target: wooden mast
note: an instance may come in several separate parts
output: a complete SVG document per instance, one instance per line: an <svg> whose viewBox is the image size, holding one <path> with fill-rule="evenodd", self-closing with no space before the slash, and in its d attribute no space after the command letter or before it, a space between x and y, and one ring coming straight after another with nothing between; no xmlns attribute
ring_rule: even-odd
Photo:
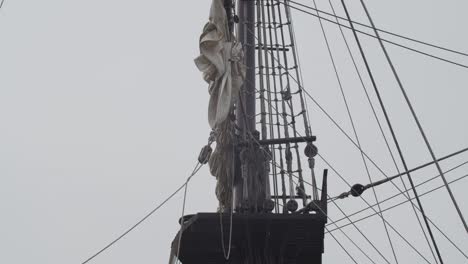
<svg viewBox="0 0 468 264"><path fill-rule="evenodd" d="M255 47L255 2L250 0L238 0L238 30L237 35L244 48L244 61L246 68L246 78L240 94L240 99L237 105L236 112L236 116L237 124L242 134L241 138L248 141L251 136L256 133L256 122L255 118L256 112L256 86L255 68L256 64L255 59L256 52ZM243 163L248 163L248 160L239 159L239 161L236 172L236 180L234 186L234 206L237 211L251 207L248 202L254 200L255 193L251 191L262 192L253 186L243 186L252 184L246 179L254 177L250 171L242 178L241 167ZM225 0L226 6L232 5L230 0ZM227 8L228 18L231 11Z"/></svg>
<svg viewBox="0 0 468 264"><path fill-rule="evenodd" d="M299 212L285 204L289 209L279 213L271 213L276 204L270 200L269 173L268 148L301 142L311 144L316 138L312 136L300 137L264 138L260 139L256 126L256 55L261 52L260 47L256 47L258 40L255 35L257 23L264 23L264 21L256 21L256 5L260 1L248 0L238 0L237 17L233 16L233 0L223 0L229 22L229 27L232 33L234 29L233 23L237 23L237 36L243 47L246 76L235 111L238 140L236 147L236 167L232 198L234 206L229 212L215 213L202 213L186 216L181 219L182 229L175 238L172 245L173 252L180 248L178 259L184 264L220 264L224 263L235 264L292 264L321 263L324 246L324 227L327 220L327 180L324 174L321 199L312 201ZM295 196L291 191L290 197Z"/></svg>

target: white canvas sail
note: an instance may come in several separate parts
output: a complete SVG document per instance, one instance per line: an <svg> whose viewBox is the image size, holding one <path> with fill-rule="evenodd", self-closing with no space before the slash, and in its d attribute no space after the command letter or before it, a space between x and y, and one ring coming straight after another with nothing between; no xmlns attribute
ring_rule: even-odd
<svg viewBox="0 0 468 264"><path fill-rule="evenodd" d="M210 126L214 129L225 121L238 97L239 91L244 79L245 73L245 68L243 65L243 54L241 45L229 31L227 14L222 0L213 0L211 6L209 22L206 24L200 37L200 56L194 60L198 68L203 74L203 78L209 85L209 90L210 98L208 112L208 118Z"/></svg>

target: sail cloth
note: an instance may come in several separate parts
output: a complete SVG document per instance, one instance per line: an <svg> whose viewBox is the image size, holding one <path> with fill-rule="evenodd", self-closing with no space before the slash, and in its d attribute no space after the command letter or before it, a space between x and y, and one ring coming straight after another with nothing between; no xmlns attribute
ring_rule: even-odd
<svg viewBox="0 0 468 264"><path fill-rule="evenodd" d="M208 118L210 126L214 129L224 121L226 120L235 102L237 101L240 88L245 78L245 68L243 64L243 55L242 46L229 31L227 14L223 4L223 0L213 0L211 6L209 22L205 26L201 35L199 44L200 48L200 56L195 59L195 63L198 68L203 74L203 78L209 85L209 91L210 97L208 111Z"/></svg>
<svg viewBox="0 0 468 264"><path fill-rule="evenodd" d="M201 54L195 59L195 63L198 68L203 74L203 78L209 85L209 90L210 97L208 109L208 119L210 127L215 131L216 137L216 148L212 154L209 161L210 169L211 174L217 178L216 194L219 201L219 210L224 211L231 208L232 200L232 185L234 174L234 126L233 121L229 117L234 105L238 99L239 92L245 78L245 67L243 63L243 53L242 46L230 32L227 14L222 0L213 0L211 7L209 21L205 26L200 37L199 46Z"/></svg>

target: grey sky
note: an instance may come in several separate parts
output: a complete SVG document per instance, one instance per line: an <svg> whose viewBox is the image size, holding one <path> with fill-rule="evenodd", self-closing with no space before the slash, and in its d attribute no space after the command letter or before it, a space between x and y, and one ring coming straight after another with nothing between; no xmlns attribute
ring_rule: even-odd
<svg viewBox="0 0 468 264"><path fill-rule="evenodd" d="M6 0L0 16L0 263L40 263L46 264L79 263L104 246L163 200L186 179L209 133L206 114L208 97L207 88L192 61L198 54L198 37L207 19L210 1L86 0L82 1L46 0ZM468 70L393 47L388 47L437 155L442 156L468 146ZM416 0L410 1L367 1L378 27L467 52L468 2L460 0L430 1ZM179 194L143 225L93 261L100 264L137 263L165 263L168 259L170 243L177 230L182 201ZM316 19L297 12L293 12L306 87L351 134L351 130ZM350 100L364 148L390 176L395 173L336 27L325 22ZM376 42L362 37L410 165L414 167L430 159ZM321 152L351 182L367 183L359 153L313 105L309 103L313 129ZM467 236L444 189L421 198L429 215L463 250L468 248ZM213 211L217 208L214 193L215 180L204 167L189 187L187 213ZM386 212L387 219L429 259L433 261L409 205ZM388 258L392 259L380 219L375 217L357 224ZM331 238L327 236L324 263L352 263ZM392 233L402 263L424 263L421 259L396 235ZM437 238L447 263L467 263L465 259L437 232ZM468 217L467 179L452 186L464 214ZM383 261L353 228L343 229L379 263ZM340 234L335 233L360 263L368 263L367 259ZM352 199L338 203L348 213L364 207L362 201ZM332 173L330 183L330 195L346 191L345 185ZM348 1L355 20L366 22L358 1ZM433 167L415 174L418 183L437 174ZM468 159L466 154L442 164L447 169ZM386 186L378 189L380 198L396 193L396 189ZM451 180L468 173L468 167L464 167L447 176ZM468 64L467 57L436 53ZM330 216L334 219L342 217L336 207L330 207ZM443 183L439 179L420 190L428 190ZM329 10L328 0L319 0L319 8ZM383 176L372 168L373 177L380 180ZM333 0L341 15L340 1ZM369 193L364 197L373 203L373 196ZM305 4L312 5L312 0L300 0ZM327 167L318 161L319 169ZM356 47L349 33L348 40Z"/></svg>

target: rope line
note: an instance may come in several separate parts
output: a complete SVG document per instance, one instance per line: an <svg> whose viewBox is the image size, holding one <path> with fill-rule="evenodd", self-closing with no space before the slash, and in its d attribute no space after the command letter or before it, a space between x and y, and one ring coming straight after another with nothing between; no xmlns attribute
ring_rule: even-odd
<svg viewBox="0 0 468 264"><path fill-rule="evenodd" d="M263 147L257 139L252 135L250 131L246 131L248 132L248 136L254 141L265 154L271 158L271 154L263 148ZM355 227L369 242L374 249L385 259L385 258L375 246L374 244L370 242L365 235L361 232L357 226L355 226ZM341 230L344 236L345 235L359 250L360 248L355 243L345 232ZM331 222L335 222L319 207L321 206L316 205L316 206ZM245 112L244 105L243 107L242 99L240 99L241 111ZM344 247L342 247L354 262L357 263L354 259ZM297 176L293 174L295 173L290 173L290 175L296 177L294 178L301 179ZM274 163L274 165L278 167L278 166L273 160L270 162ZM313 185L309 183L305 181L303 181L311 186ZM364 253L365 252L361 250L361 252L367 256L369 256L368 255ZM315 200L311 200L313 201L311 202L315 204ZM332 237L339 243L333 235ZM343 210L342 212L345 216L346 215ZM372 259L368 258L374 263L375 263ZM338 204L337 207L339 208ZM340 246L342 246L341 243ZM271 101L270 104L271 106Z"/></svg>
<svg viewBox="0 0 468 264"><path fill-rule="evenodd" d="M388 221L381 217L381 216L376 210L372 208L376 215L377 215L384 220L391 229L407 244L422 258L428 263L430 264L430 263L406 238L391 225ZM350 188L351 186L337 170L332 166L331 165L323 156L319 154L319 157L336 173L343 182L345 182ZM363 197L359 197L369 206L370 205Z"/></svg>
<svg viewBox="0 0 468 264"><path fill-rule="evenodd" d="M401 234L401 233L397 231L394 227L379 215L377 211L376 211L372 208L376 214L384 220L399 237L405 242L422 258L428 263L430 263L411 243L405 238ZM319 154L319 157L331 168L350 188L351 186L341 175L337 170L333 168L329 162L324 159L324 157ZM370 205L363 197L360 197L369 207ZM311 187L311 184L305 181L305 183L310 185ZM261 144L258 142L257 140L257 144ZM332 222L334 221L329 218ZM298 135L302 137L304 136ZM261 145L260 148L262 148ZM311 202L314 203L314 201ZM320 207L319 210L321 210Z"/></svg>
<svg viewBox="0 0 468 264"><path fill-rule="evenodd" d="M235 203L234 200L234 185L235 181L234 170L234 166L231 166L231 174L232 176L230 190L231 188L231 199L230 218L229 239L228 251L226 254L226 251L224 239L224 228L222 218L223 218L223 214L222 210L220 210L219 215L220 222L221 242L222 249L223 251L223 256L227 262L230 258L232 246L233 220L233 215Z"/></svg>
<svg viewBox="0 0 468 264"><path fill-rule="evenodd" d="M444 232L442 231L430 220L432 225L438 229L441 233L441 234L445 236L452 245L462 254L468 259L468 257L452 240L448 238ZM424 193L419 195L421 197L426 195L443 188L446 186L443 184L438 187L425 192ZM394 208L409 202L411 202L406 200L385 209L382 211L387 211ZM359 222L366 219L379 214L375 213L372 214L367 216L353 221L354 223ZM460 177L454 180L449 182L449 184L452 184L468 177L468 174L465 175ZM351 225L349 224L345 224L340 227L341 228ZM415 197L411 197L411 201L415 199ZM331 232L332 232L336 230L331 230Z"/></svg>
<svg viewBox="0 0 468 264"><path fill-rule="evenodd" d="M389 263L387 259L383 255L368 238L364 234L356 225L353 225L358 231L380 255L383 259ZM271 155L267 152L266 152L257 140L250 133L250 136L259 146L267 155ZM335 202L335 204L342 214L346 216L346 214ZM417 253L425 259L414 246L410 245ZM401 234L392 227L392 228L395 232L401 236ZM292 173L290 175L296 178L299 179L297 176ZM312 184L305 181L303 182L307 184L312 187ZM326 215L321 209L318 205L315 207L319 208L320 211ZM327 216L327 217L333 224L333 220ZM390 225L385 219L384 220L385 222ZM401 237L408 243L410 243L405 240L405 238ZM370 207L370 205L366 200L366 202ZM304 137L303 136L299 134L300 137ZM315 205L315 203L312 199L312 203L314 203ZM352 223L351 219L348 220ZM276 163L275 166L279 166ZM365 200L361 197L361 199ZM330 196L327 197L331 198ZM343 235L347 236L346 234Z"/></svg>
<svg viewBox="0 0 468 264"><path fill-rule="evenodd" d="M179 236L178 243L177 255L176 255L178 259L178 263L180 263L179 255L180 253L181 241L184 229L184 225L185 223L184 219L186 204L187 191L189 182L191 178L191 175L187 180L184 187L184 192L182 210L180 224ZM198 162L194 169L194 171L197 171L203 166L199 163ZM198 170L197 168L198 166Z"/></svg>
<svg viewBox="0 0 468 264"><path fill-rule="evenodd" d="M393 230L397 232L396 233L400 235L404 241L408 243L416 252L418 252L418 254L428 262L426 258L420 254L414 247L415 246L413 246L403 237L402 237L400 233L395 230ZM353 142L351 138L350 140ZM384 172L382 171L381 171L382 173ZM393 226L392 229L394 229ZM310 94L309 96L311 97ZM344 132L343 130L342 132ZM375 166L375 163L374 164Z"/></svg>
<svg viewBox="0 0 468 264"><path fill-rule="evenodd" d="M415 39L415 38L405 36L401 34L394 33L384 29L376 28L378 31L384 33L397 37L411 41L428 46L446 51L464 56L468 56L468 54L467 53L448 48L439 45L431 44L431 43ZM339 16L334 12L333 13L333 14L304 4L291 0L289 0L289 2L299 6L324 14L328 15L337 19L337 23L339 23L339 19L361 26L371 29L372 29L372 26L359 22L353 20L349 20L346 18Z"/></svg>
<svg viewBox="0 0 468 264"><path fill-rule="evenodd" d="M441 57L425 52L394 42L386 39L382 39L382 41L393 45L402 48L430 57L439 60L455 65L465 68L468 68L468 65L467 65L450 60ZM284 5L287 5L294 9L304 13L307 14L317 17L317 15L302 9L292 6L289 5L282 2L278 2ZM334 24L339 25L340 25L345 28L350 29L352 27L341 24L327 18L321 17L321 19ZM367 36L374 38L376 38L377 37L369 33L355 29L355 31ZM275 0L278 1L280 0Z"/></svg>
<svg viewBox="0 0 468 264"><path fill-rule="evenodd" d="M334 119L310 94L307 90L303 89L303 90L306 94L329 119L348 139L354 146L358 147L357 145L352 139L343 129ZM379 171L383 175L388 178L388 177L384 171L367 155L364 151L360 149L364 154L366 157ZM339 177L346 182L349 187L351 187L352 186L343 179L345 178ZM321 157L327 164L327 165L331 166L326 160L325 161L322 155ZM278 60L277 58L274 60L278 61L279 65L280 66L284 68ZM404 191L400 190L398 186L394 185L400 192ZM295 81L294 77L289 74L288 75ZM250 34L252 34L253 33L249 30ZM304 182L308 184L310 183ZM420 168L422 168L421 165ZM425 166L427 165L422 165Z"/></svg>
<svg viewBox="0 0 468 264"><path fill-rule="evenodd" d="M376 264L376 263L362 248L358 246L356 242L352 239L345 233L342 234L367 258L368 259L373 263ZM379 250L375 248L375 247L372 242L368 239L366 235L364 235L360 229L357 226L353 225L358 231L375 250L380 254L381 254ZM347 217L347 215L341 208L337 206L337 207L344 216ZM388 261L382 255L381 256L385 259L383 260ZM334 220L333 223L337 223ZM351 222L353 221L349 220L351 224ZM299 188L298 184L296 184ZM327 233L331 234L330 232ZM334 225L337 226L336 224Z"/></svg>
<svg viewBox="0 0 468 264"><path fill-rule="evenodd" d="M429 179L422 182L415 186L415 187L419 187L425 185L430 182L436 179L441 176L438 173L437 175ZM468 164L468 161L466 161L444 172L446 174L451 172L467 164ZM404 194L400 193L397 193L385 199L380 201L380 203L384 203L385 202L393 199L402 195ZM350 214L349 216L353 216L369 209L371 208L367 207ZM337 220L338 222L346 219L344 218ZM331 200L338 200L337 197L336 197ZM378 204L375 204L371 206L373 207L377 205ZM419 210L419 209L417 206L416 208Z"/></svg>
<svg viewBox="0 0 468 264"><path fill-rule="evenodd" d="M310 119L308 111L304 97L301 91L302 89L302 73L300 70L300 62L298 56L298 51L294 28L293 23L291 12L289 7L285 6L285 10L289 32L289 36L291 40L292 52L293 61L295 66L294 69L298 82L298 89L299 99L301 107L301 112L306 136L311 136L311 132ZM314 168L309 166L311 171L312 189L312 197L318 199L317 185L315 175ZM302 171L299 176L301 177L300 186L304 190ZM301 167L300 160L298 157L298 168L302 170ZM292 110L292 100L289 100L288 103ZM297 156L299 157L299 151L300 150L296 149ZM306 199L303 199L304 206L306 203ZM294 129L295 136L298 130ZM295 145L298 146L297 142Z"/></svg>
<svg viewBox="0 0 468 264"><path fill-rule="evenodd" d="M349 104L345 94L343 86L335 61L329 42L324 26L321 19L319 20L320 27L322 32L329 56L335 75L343 100L352 128L359 149L362 149L360 141L354 120L352 116ZM382 221L384 228L386 234L392 251L392 253L395 259L396 263L398 263L398 259L386 224L385 221ZM372 182L372 180L368 166L365 158L362 152L359 152L367 175L370 182ZM377 203L379 202L375 188L373 191L374 197ZM314 7L317 8L316 0L313 0ZM384 258L387 263L391 263L385 258ZM378 206L379 212L381 212L380 206ZM317 16L320 18L320 16L317 11ZM382 218L385 217L381 213Z"/></svg>
<svg viewBox="0 0 468 264"><path fill-rule="evenodd" d="M468 226L462 213L452 191L438 162L434 152L416 113L409 98L400 78L392 61L388 53L386 48L383 43L378 32L375 27L374 23L366 6L363 0L361 0L361 3L371 24L378 41L384 53L390 67L398 84L407 104L416 123L418 127L420 133L424 140L428 150L439 172L447 190L454 206L464 226L466 232L468 233ZM443 263L441 259L441 263Z"/></svg>
<svg viewBox="0 0 468 264"><path fill-rule="evenodd" d="M196 167L188 178L186 182L182 185L160 204L152 210L140 220L135 224L103 248L87 259L83 262L80 264L85 264L89 262L95 258L106 250L112 246L136 228L151 216L162 207L178 193L185 187L190 179L200 170L202 166L198 167L199 163L197 163Z"/></svg>
<svg viewBox="0 0 468 264"><path fill-rule="evenodd" d="M353 34L357 44L366 68L370 78L376 94L380 105L383 112L394 142L401 160L404 167L405 171L409 171L408 170L407 164L395 133L381 96L372 72L358 36L352 23L350 23L350 27L352 28ZM438 246L427 219L424 209L420 200L416 189L410 173L407 173L408 179L411 185L413 192L415 196L425 223L426 227L428 231L440 262L442 264L443 262ZM342 5L347 17L351 20L351 18L345 3L344 0L342 0Z"/></svg>
<svg viewBox="0 0 468 264"><path fill-rule="evenodd" d="M394 155L384 131L381 123L379 119L375 108L371 100L370 96L359 70L355 59L352 52L341 25L338 25L339 29L351 59L356 72L359 78L360 82L377 124L380 132L383 138L387 149L389 153L393 163L396 169L397 173L400 173L400 170L398 166ZM417 212L413 203L411 203L413 211L415 215L424 237L433 256L437 264L436 257L431 245L429 239L423 226L420 218ZM328 0L329 4L337 23L339 23L338 17L336 14L335 9L333 5L331 0ZM407 195L408 189L402 177L400 179L404 189L404 195L409 198L409 195ZM400 154L400 158L403 160L404 158Z"/></svg>

